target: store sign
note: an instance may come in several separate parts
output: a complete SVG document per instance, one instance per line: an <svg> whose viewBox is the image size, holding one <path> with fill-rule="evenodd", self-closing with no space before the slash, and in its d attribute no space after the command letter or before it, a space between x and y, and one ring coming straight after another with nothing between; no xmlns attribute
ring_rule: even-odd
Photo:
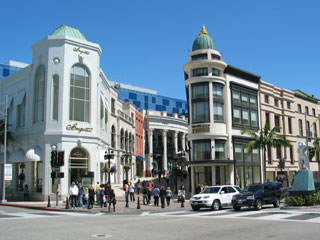
<svg viewBox="0 0 320 240"><path fill-rule="evenodd" d="M210 125L208 124L202 124L198 125L193 125L192 128L192 133L197 133L210 132Z"/></svg>
<svg viewBox="0 0 320 240"><path fill-rule="evenodd" d="M74 47L73 51L78 52L81 54L85 54L88 55L91 53L89 51L85 51L80 49L80 47Z"/></svg>
<svg viewBox="0 0 320 240"><path fill-rule="evenodd" d="M12 180L12 164L5 164L5 180L9 180L8 181Z"/></svg>
<svg viewBox="0 0 320 240"><path fill-rule="evenodd" d="M76 123L72 125L71 124L67 125L66 130L73 131L78 131L78 133L85 132L92 132L93 130L93 128L84 128L78 127L78 124Z"/></svg>

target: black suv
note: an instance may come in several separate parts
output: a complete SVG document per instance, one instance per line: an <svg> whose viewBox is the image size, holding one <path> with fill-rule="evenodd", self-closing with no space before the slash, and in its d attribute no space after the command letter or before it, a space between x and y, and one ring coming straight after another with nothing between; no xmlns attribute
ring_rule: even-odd
<svg viewBox="0 0 320 240"><path fill-rule="evenodd" d="M232 203L234 210L238 211L244 206L250 207L252 206L257 210L258 210L262 209L262 205L265 204L273 204L275 208L280 206L280 197L281 197L279 184L273 183L267 183L263 184L254 184L249 186L239 194L233 196L232 201Z"/></svg>

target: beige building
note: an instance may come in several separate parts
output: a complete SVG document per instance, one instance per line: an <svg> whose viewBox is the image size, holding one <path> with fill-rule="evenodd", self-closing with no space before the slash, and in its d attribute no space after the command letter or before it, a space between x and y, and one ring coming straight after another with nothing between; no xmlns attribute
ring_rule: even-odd
<svg viewBox="0 0 320 240"><path fill-rule="evenodd" d="M267 122L271 129L276 126L280 126L281 128L279 134L284 135L291 142L292 146L288 148L282 147L267 149L266 159L267 163L266 175L269 182L282 180L285 185L292 185L292 181L297 170L299 170L298 163L298 143L306 140L306 124L310 131L309 136L311 137L308 142L309 146L313 146L312 142L313 142L314 133L319 129L319 125L317 109L317 99L302 92L297 90L293 91L277 87L267 82L261 81L259 86L259 90L261 107L261 126L264 126ZM311 161L310 167L316 178L319 178L318 166L317 162ZM280 167L280 160L284 160L284 166Z"/></svg>

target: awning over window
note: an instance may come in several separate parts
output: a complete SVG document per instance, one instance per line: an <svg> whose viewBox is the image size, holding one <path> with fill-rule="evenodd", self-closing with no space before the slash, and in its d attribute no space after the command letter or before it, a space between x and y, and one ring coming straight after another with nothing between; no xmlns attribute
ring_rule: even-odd
<svg viewBox="0 0 320 240"><path fill-rule="evenodd" d="M136 158L140 161L144 161L147 162L148 160L148 159L141 156L137 156Z"/></svg>
<svg viewBox="0 0 320 240"><path fill-rule="evenodd" d="M10 163L20 163L25 162L25 155L23 150L21 149L19 149L15 151L10 155L9 160Z"/></svg>
<svg viewBox="0 0 320 240"><path fill-rule="evenodd" d="M1 152L0 155L0 164L3 164L4 162L4 152ZM10 163L9 162L10 153L7 151L6 152L6 164Z"/></svg>
<svg viewBox="0 0 320 240"><path fill-rule="evenodd" d="M37 161L42 161L43 159L42 152L40 148L40 147L37 146L27 151L25 155L25 161L27 162L34 161L39 162Z"/></svg>
<svg viewBox="0 0 320 240"><path fill-rule="evenodd" d="M25 96L26 92L24 91L22 91L18 93L15 103L15 105L21 105Z"/></svg>

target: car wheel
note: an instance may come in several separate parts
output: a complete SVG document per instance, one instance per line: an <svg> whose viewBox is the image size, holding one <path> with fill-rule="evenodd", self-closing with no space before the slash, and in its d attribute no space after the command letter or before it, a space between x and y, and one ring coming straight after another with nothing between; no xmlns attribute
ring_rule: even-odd
<svg viewBox="0 0 320 240"><path fill-rule="evenodd" d="M255 207L256 210L261 210L262 208L262 201L259 199L257 199L254 207Z"/></svg>
<svg viewBox="0 0 320 240"><path fill-rule="evenodd" d="M218 200L214 200L212 206L212 210L216 211L220 209L221 208L220 201Z"/></svg>
<svg viewBox="0 0 320 240"><path fill-rule="evenodd" d="M233 209L236 211L240 211L241 207L242 206L233 206Z"/></svg>
<svg viewBox="0 0 320 240"><path fill-rule="evenodd" d="M277 207L275 208L280 207L280 198L276 198L276 202L273 203L274 207Z"/></svg>
<svg viewBox="0 0 320 240"><path fill-rule="evenodd" d="M198 207L192 206L192 209L195 211L199 211L200 208Z"/></svg>

